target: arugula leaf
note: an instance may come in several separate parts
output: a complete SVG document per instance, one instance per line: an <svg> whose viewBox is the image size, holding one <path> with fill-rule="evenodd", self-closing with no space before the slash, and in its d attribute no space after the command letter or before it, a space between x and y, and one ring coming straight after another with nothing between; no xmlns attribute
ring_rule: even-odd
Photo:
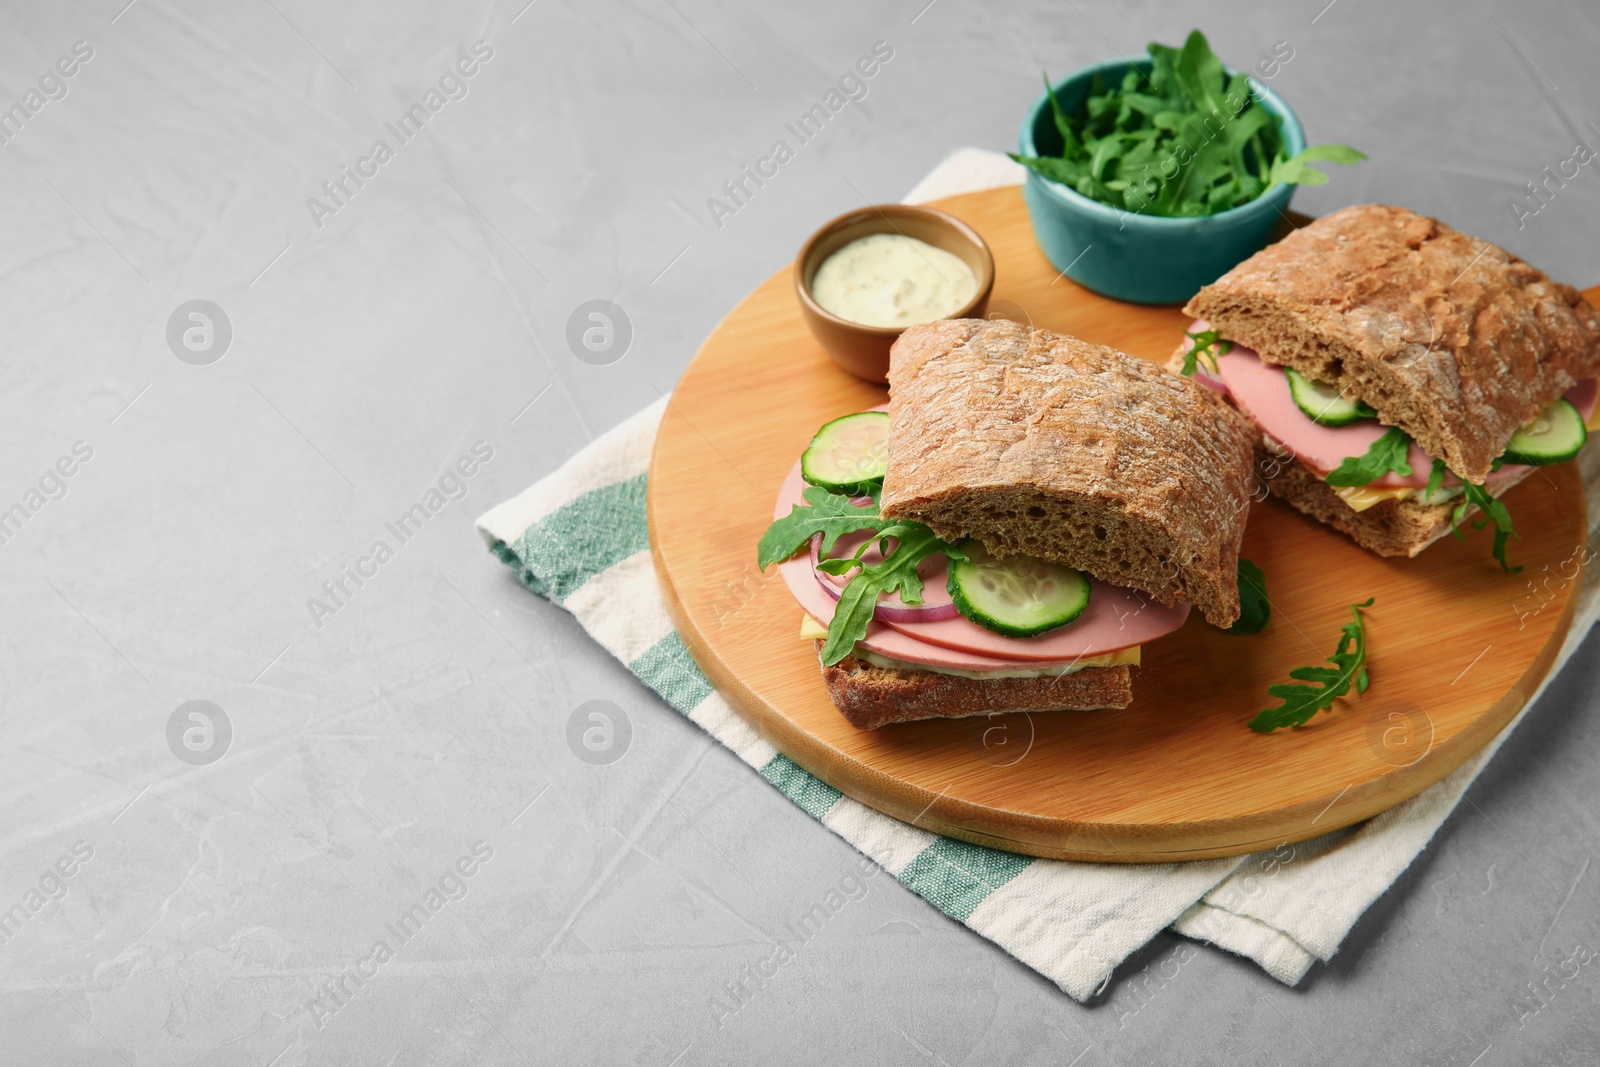
<svg viewBox="0 0 1600 1067"><path fill-rule="evenodd" d="M893 539L896 548L883 554L882 562L871 569L883 581L881 592L897 594L903 602L914 605L920 604L923 585L914 565L907 569L906 559L918 564L934 551L945 551L954 559L966 559L963 554L940 541L930 528L912 521L900 521L887 526L863 543L851 557L839 557L819 560L818 569L830 574L843 575L858 568L869 569L861 560L874 544L881 546Z"/></svg>
<svg viewBox="0 0 1600 1067"><path fill-rule="evenodd" d="M1088 159L1077 160L1052 157L1027 157L1008 152L1010 158L1050 180L1056 181L1085 196L1105 202L1115 203L1112 192L1102 183L1093 178L1090 172Z"/></svg>
<svg viewBox="0 0 1600 1067"><path fill-rule="evenodd" d="M1230 172L1227 147L1224 141L1212 139L1205 142L1187 165L1181 168L1177 181L1169 184L1174 190L1175 203L1172 214L1185 217L1211 214L1222 210L1217 183L1227 178Z"/></svg>
<svg viewBox="0 0 1600 1067"><path fill-rule="evenodd" d="M1441 459L1433 458L1428 480L1421 496L1421 501L1426 504L1432 501L1436 493L1440 491L1447 468Z"/></svg>
<svg viewBox="0 0 1600 1067"><path fill-rule="evenodd" d="M852 653L857 642L864 638L874 614L880 591L873 582L859 576L846 585L835 608L821 655L823 665L833 665Z"/></svg>
<svg viewBox="0 0 1600 1067"><path fill-rule="evenodd" d="M1397 427L1391 427L1360 457L1346 457L1324 480L1331 486L1365 486L1392 471L1402 476L1409 476L1412 472L1408 457L1412 439Z"/></svg>
<svg viewBox="0 0 1600 1067"><path fill-rule="evenodd" d="M795 505L788 516L775 520L761 538L758 547L758 567L763 570L771 565L791 558L817 533L823 534L822 552L830 551L840 536L866 529L879 529L884 522L879 513L874 494L874 505L858 507L850 503L850 498L829 492L821 487L809 486L802 492L807 505Z"/></svg>
<svg viewBox="0 0 1600 1067"><path fill-rule="evenodd" d="M1147 116L1153 117L1167 110L1167 102L1164 98L1136 92L1128 92L1123 95L1122 100L1126 106ZM1138 131L1144 133L1150 131Z"/></svg>
<svg viewBox="0 0 1600 1067"><path fill-rule="evenodd" d="M895 538L895 548L876 564L859 564L865 545L854 560L824 561L824 568L831 573L841 573L858 564L861 569L845 586L829 626L821 657L824 665L833 665L852 653L857 642L864 638L880 596L885 593L896 593L907 604L920 603L923 586L916 567L929 556L942 551L957 561L967 558L958 549L940 539L926 526L913 522L898 522L886 527L869 542ZM835 563L846 563L844 570L826 566Z"/></svg>
<svg viewBox="0 0 1600 1067"><path fill-rule="evenodd" d="M1369 597L1365 602L1349 606L1354 620L1344 625L1336 652L1327 659L1332 666L1299 667L1290 671L1290 677L1309 684L1278 683L1268 687L1268 694L1281 699L1279 706L1262 710L1249 722L1249 728L1258 732L1267 733L1284 727L1305 725L1317 712L1330 709L1334 700L1347 694L1353 684L1358 694L1366 692L1369 681L1366 665L1366 638L1361 609L1372 606L1374 599Z"/></svg>
<svg viewBox="0 0 1600 1067"><path fill-rule="evenodd" d="M886 536L894 536L897 540L895 550L879 565L872 570L882 593L895 594L907 604L921 604L923 585L916 566L925 558L948 547L929 528L918 523L904 523L886 532Z"/></svg>
<svg viewBox="0 0 1600 1067"><path fill-rule="evenodd" d="M1173 67L1174 76L1179 86L1194 104L1205 114L1228 113L1222 97L1225 74L1222 65L1211 50L1203 33L1197 29L1191 31L1179 53Z"/></svg>
<svg viewBox="0 0 1600 1067"><path fill-rule="evenodd" d="M1189 337L1193 343L1189 351L1184 354L1182 367L1180 373L1185 376L1192 376L1197 372L1199 359L1204 356L1209 367L1213 372L1217 371L1216 357L1227 354L1234 345L1231 341L1223 340L1216 329L1196 332L1185 331L1185 336Z"/></svg>
<svg viewBox="0 0 1600 1067"><path fill-rule="evenodd" d="M1274 161L1269 173L1269 184L1301 184L1313 186L1325 184L1329 179L1326 173L1309 165L1314 162L1331 162L1343 165L1351 165L1369 158L1363 153L1347 146L1330 144L1309 146L1291 158L1280 158Z"/></svg>
<svg viewBox="0 0 1600 1067"><path fill-rule="evenodd" d="M1237 563L1237 572L1241 609L1239 618L1225 632L1239 634L1255 634L1261 632L1270 620L1271 609L1266 590L1264 571L1250 561L1241 557Z"/></svg>
<svg viewBox="0 0 1600 1067"><path fill-rule="evenodd" d="M807 504L794 506L789 515L772 522L757 547L760 568L791 558L815 535L822 534L821 553L826 555L843 535L866 530L874 531L850 556L819 560L819 570L840 575L858 571L844 587L830 623L822 661L829 666L849 655L866 633L881 594L894 594L907 604L920 604L924 587L916 568L927 556L942 552L959 562L967 557L920 522L884 519L879 510L881 487L873 487L871 505L855 506L847 496L811 485L802 492ZM876 545L882 550L892 541L894 546L875 564L862 562L869 549Z"/></svg>
<svg viewBox="0 0 1600 1067"><path fill-rule="evenodd" d="M1053 117L1056 128L1063 140L1066 149L1071 150L1079 146L1079 141L1068 119L1055 95L1048 75L1041 72L1052 110Z"/></svg>
<svg viewBox="0 0 1600 1067"><path fill-rule="evenodd" d="M1492 554L1507 574L1516 574L1524 568L1520 565L1514 568L1509 565L1506 553L1507 544L1511 537L1520 537L1514 531L1509 511L1503 501L1490 495L1484 486L1464 481L1462 486L1464 493L1462 500L1451 515L1453 536L1465 538L1459 527L1470 506L1476 506L1482 513L1483 517L1472 524L1474 529L1483 529L1489 522L1495 526Z"/></svg>
<svg viewBox="0 0 1600 1067"><path fill-rule="evenodd" d="M1099 180L1104 180L1105 169L1109 162L1123 155L1123 139L1114 135L1098 140L1094 143L1088 170L1090 177Z"/></svg>
<svg viewBox="0 0 1600 1067"><path fill-rule="evenodd" d="M1520 536L1515 532L1509 510L1503 501L1490 495L1484 486L1462 480L1462 500L1451 513L1451 534L1459 539L1466 538L1460 527L1470 507L1477 507L1484 517L1472 524L1474 529L1482 529L1491 522L1495 528L1492 553L1507 574L1515 574L1524 569L1521 565L1510 567L1506 552L1509 540ZM1434 458L1426 486L1418 497L1423 504L1439 502L1434 499L1440 492L1447 469L1443 460ZM1499 470L1505 457L1498 457L1491 465L1491 471Z"/></svg>
<svg viewBox="0 0 1600 1067"><path fill-rule="evenodd" d="M1243 157L1243 151L1262 129L1268 126L1273 120L1272 113L1262 108L1252 108L1242 112L1225 130L1225 142L1228 149L1233 156L1236 172L1247 176L1249 172Z"/></svg>

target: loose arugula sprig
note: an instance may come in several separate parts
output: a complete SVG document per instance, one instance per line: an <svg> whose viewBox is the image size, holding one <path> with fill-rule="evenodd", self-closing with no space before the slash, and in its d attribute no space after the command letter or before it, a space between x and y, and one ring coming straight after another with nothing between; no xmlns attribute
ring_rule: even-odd
<svg viewBox="0 0 1600 1067"><path fill-rule="evenodd" d="M871 503L856 506L848 497L811 485L802 492L806 505L794 505L790 514L773 522L758 544L758 565L762 569L793 557L816 535L822 535L821 553L826 556L841 536L869 529L873 533L852 556L821 560L817 566L828 573L840 575L858 569L843 590L831 621L822 654L823 665L833 665L849 655L857 642L865 637L880 595L893 592L906 604L920 604L923 586L916 567L929 556L941 552L960 562L967 557L921 523L883 518L878 507L878 487L873 490ZM864 563L865 554L876 544L883 557L875 564Z"/></svg>
<svg viewBox="0 0 1600 1067"><path fill-rule="evenodd" d="M1391 427L1360 457L1345 457L1337 468L1326 476L1325 481L1332 486L1365 486L1392 471L1402 476L1408 476L1413 472L1408 460L1412 438L1397 427Z"/></svg>
<svg viewBox="0 0 1600 1067"><path fill-rule="evenodd" d="M1180 373L1185 376L1193 376L1197 371L1200 359L1204 358L1207 365L1213 373L1218 372L1217 357L1228 353L1233 346L1233 342L1223 339L1215 329L1196 332L1185 331L1185 335L1193 342L1190 349L1184 354L1182 367Z"/></svg>
<svg viewBox="0 0 1600 1067"><path fill-rule="evenodd" d="M1228 74L1199 30L1191 32L1181 49L1150 42L1151 67L1147 75L1130 66L1118 84L1108 87L1097 75L1083 104L1067 115L1045 77L1054 123L1063 145L1059 155L1013 158L1047 179L1057 181L1086 196L1131 212L1170 217L1194 217L1214 214L1254 200L1273 184L1323 184L1328 176L1309 165L1315 162L1352 164L1366 158L1361 152L1343 145L1316 145L1287 157L1280 120L1253 98L1256 90L1245 73Z"/></svg>
<svg viewBox="0 0 1600 1067"><path fill-rule="evenodd" d="M1305 666L1290 670L1290 677L1309 684L1278 683L1268 687L1268 694L1282 700L1278 706L1262 710L1248 723L1251 730L1264 733L1286 727L1305 725L1317 712L1330 709L1334 700L1347 694L1353 684L1358 694L1366 692L1369 682L1366 666L1366 635L1361 609L1372 606L1374 599L1370 598L1364 602L1350 605L1353 621L1344 625L1336 652L1327 659L1332 666Z"/></svg>
<svg viewBox="0 0 1600 1067"><path fill-rule="evenodd" d="M1237 575L1241 609L1239 618L1226 631L1237 634L1255 634L1261 632L1270 620L1271 610L1266 591L1264 571L1259 567L1241 556L1237 563Z"/></svg>

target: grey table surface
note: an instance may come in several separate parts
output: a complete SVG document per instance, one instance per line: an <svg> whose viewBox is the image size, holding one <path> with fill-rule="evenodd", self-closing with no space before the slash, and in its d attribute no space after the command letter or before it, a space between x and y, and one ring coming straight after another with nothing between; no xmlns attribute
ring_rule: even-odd
<svg viewBox="0 0 1600 1067"><path fill-rule="evenodd" d="M823 219L866 198L894 201L956 146L1006 148L1040 78L1204 26L1221 56L1243 66L1287 40L1294 55L1273 80L1318 140L1355 143L1373 158L1296 199L1309 213L1376 199L1428 209L1581 285L1600 281L1600 178L1586 165L1531 216L1510 206L1525 184L1600 139L1600 24L1593 4L1361 1L1114 6L1096 0L983 6L969 0L793 4L674 0L609 3L97 0L0 6L0 107L22 104L0 147L5 354L0 364L0 507L25 510L0 547L0 908L25 907L0 949L0 1062L8 1064L700 1063L1593 1064L1600 1055L1600 874L1589 870L1600 826L1600 685L1591 638L1424 855L1362 921L1335 960L1289 990L1241 959L1160 936L1087 1007L882 877L731 1019L711 1005L790 918L850 872L857 855L627 674L559 610L525 592L480 547L471 520L673 385L703 335ZM858 99L720 226L705 204L879 40L895 51ZM571 710L595 698L623 707L634 729L627 757L606 767L580 762L562 740ZM625 308L635 335L625 359L595 367L568 350L567 317L592 298ZM366 957L394 920L434 887L449 897L439 916L380 963ZM447 499L426 525L403 541L383 532L434 488ZM181 737L195 699L222 709L229 731ZM385 126L437 89L425 130L401 140ZM326 1010L313 1001L353 966L369 976ZM359 564L370 576L332 603L322 588ZM359 563L380 537L394 550L380 565ZM475 445L493 456L450 478ZM211 330L184 305L209 300Z"/></svg>

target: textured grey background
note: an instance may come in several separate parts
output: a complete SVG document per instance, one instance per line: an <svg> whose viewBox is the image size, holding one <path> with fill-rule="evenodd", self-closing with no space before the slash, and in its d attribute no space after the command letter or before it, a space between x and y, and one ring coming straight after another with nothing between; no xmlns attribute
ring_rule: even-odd
<svg viewBox="0 0 1600 1067"><path fill-rule="evenodd" d="M471 520L670 387L705 333L825 218L867 198L895 200L955 146L1006 148L1040 78L1203 25L1221 56L1243 66L1287 39L1296 55L1275 81L1316 139L1357 144L1374 159L1296 200L1303 211L1382 199L1430 210L1583 285L1600 280L1600 179L1589 166L1519 230L1507 198L1600 132L1600 28L1593 5L1467 0L1420 5L1369 0L1116 7L1092 0L983 7L971 0L756 5L715 0L501 3L103 0L0 6L0 106L10 106L78 39L95 55L0 153L0 273L6 340L0 374L0 508L18 501L79 440L94 454L0 551L0 908L22 900L60 856L92 848L65 888L0 949L0 1062L11 1064L681 1063L1593 1063L1600 1054L1600 965L1590 963L1534 1000L1527 986L1599 945L1597 686L1591 640L1418 863L1360 924L1335 962L1289 991L1243 961L1164 936L1086 1008L881 875L738 1014L718 1024L709 1003L787 922L852 871L856 855L594 648L568 616L520 590L471 535ZM869 89L720 229L704 204L880 38L896 51ZM305 203L478 39L495 51L454 100L319 229ZM480 840L493 851L449 906L319 1027L306 1004ZM306 605L480 439L495 453L443 510L319 627ZM605 368L579 362L563 342L571 309L598 297L622 304L636 329L627 357ZM200 368L176 360L164 338L169 314L195 297L221 305L235 332L224 359ZM613 701L632 721L631 749L609 767L580 763L564 743L568 715L587 700ZM222 706L235 734L220 762L190 767L167 748L168 716L194 698Z"/></svg>

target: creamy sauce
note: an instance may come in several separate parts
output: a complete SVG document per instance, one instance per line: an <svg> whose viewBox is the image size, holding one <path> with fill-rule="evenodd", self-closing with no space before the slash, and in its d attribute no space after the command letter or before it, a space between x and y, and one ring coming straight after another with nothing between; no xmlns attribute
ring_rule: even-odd
<svg viewBox="0 0 1600 1067"><path fill-rule="evenodd" d="M903 327L943 318L960 311L977 293L977 280L968 265L956 255L922 241L897 234L876 234L854 240L832 253L818 268L811 284L812 295L824 309L841 318L866 326Z"/></svg>

